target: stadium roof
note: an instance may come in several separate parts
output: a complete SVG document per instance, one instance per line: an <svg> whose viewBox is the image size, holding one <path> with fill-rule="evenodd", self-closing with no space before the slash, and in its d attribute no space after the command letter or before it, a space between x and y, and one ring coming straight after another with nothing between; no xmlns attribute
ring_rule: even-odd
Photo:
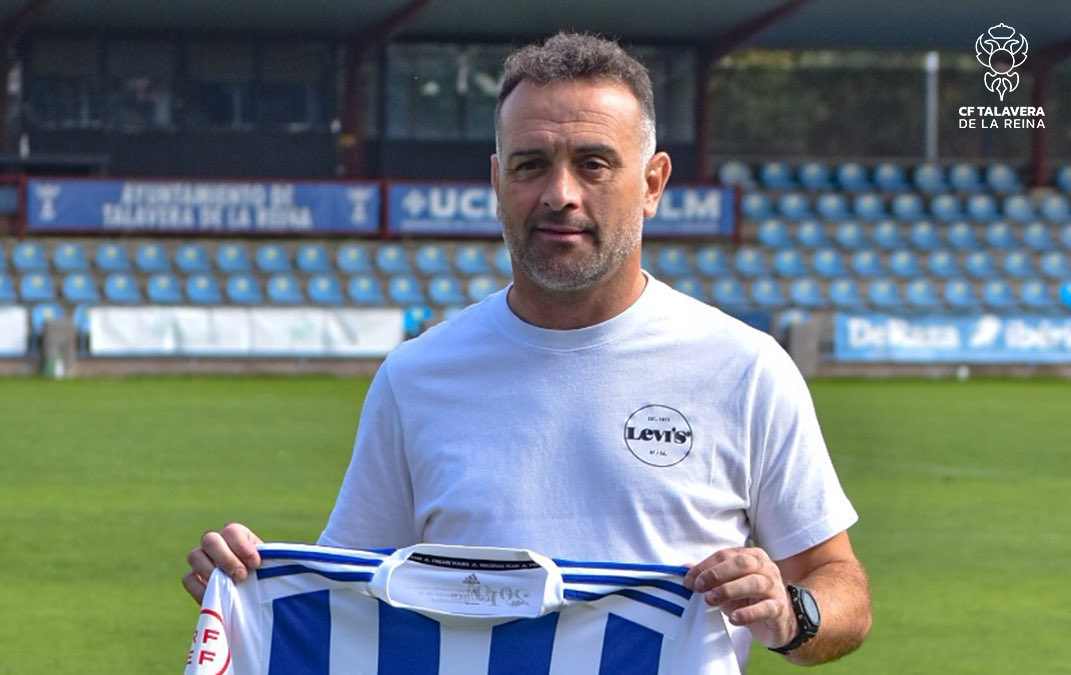
<svg viewBox="0 0 1071 675"><path fill-rule="evenodd" d="M663 42L716 45L715 40L727 34L741 37L741 24L784 5L784 0L671 0L667 2L616 0L611 5L600 0L514 0L496 6L477 0L226 0L0 0L0 17L8 33L17 19L20 29L72 30L245 32L263 34L296 34L343 38L378 38L385 25L395 30L394 39L422 39L521 42L565 28L588 30L616 36L630 42ZM747 45L771 48L857 48L971 51L976 35L1002 20L1028 36L1033 51L1071 40L1071 17L1066 0L969 0L950 2L927 0L886 0L878 3L855 0L789 0L794 10L760 23L763 30L747 31Z"/></svg>

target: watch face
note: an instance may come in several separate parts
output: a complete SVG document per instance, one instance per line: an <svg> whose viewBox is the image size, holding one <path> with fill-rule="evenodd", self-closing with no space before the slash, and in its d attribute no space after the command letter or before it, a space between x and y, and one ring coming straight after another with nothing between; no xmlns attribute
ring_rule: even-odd
<svg viewBox="0 0 1071 675"><path fill-rule="evenodd" d="M817 604L812 594L806 591L801 593L801 604L803 609L806 614L809 621L816 626L820 624L820 612Z"/></svg>

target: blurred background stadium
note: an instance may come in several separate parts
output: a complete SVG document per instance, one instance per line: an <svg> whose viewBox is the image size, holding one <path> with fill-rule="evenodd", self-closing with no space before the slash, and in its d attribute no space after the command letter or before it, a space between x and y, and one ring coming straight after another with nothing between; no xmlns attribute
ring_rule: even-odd
<svg viewBox="0 0 1071 675"><path fill-rule="evenodd" d="M494 10L474 0L380 0L360 2L0 0L5 81L0 101L0 375L46 375L0 380L0 503L12 523L0 596L1 672L177 672L193 615L177 584L183 555L206 527L244 518L275 539L313 540L325 518L344 467L367 377L389 349L505 285L511 275L487 180L494 104L503 58L512 48L565 27L616 36L649 67L655 88L659 143L675 160L669 193L644 233L645 267L656 276L777 336L813 382L818 409L846 487L865 517L853 535L875 579L876 631L864 651L830 672L1071 673L1053 628L1069 614L1057 591L1071 551L1052 519L1066 521L1068 407L1071 364L1071 12L1060 2L860 3L842 0L640 3L520 2ZM989 92L975 40L1002 22L1030 41L1013 92ZM752 673L782 670L777 660L760 655ZM286 374L287 378L218 378L219 374Z"/></svg>

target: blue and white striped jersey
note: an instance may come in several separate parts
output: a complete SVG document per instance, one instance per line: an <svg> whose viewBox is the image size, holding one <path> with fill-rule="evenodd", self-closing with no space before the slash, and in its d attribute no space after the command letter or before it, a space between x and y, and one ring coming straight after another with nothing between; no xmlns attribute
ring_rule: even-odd
<svg viewBox="0 0 1071 675"><path fill-rule="evenodd" d="M710 675L739 675L740 667L722 614L681 585L686 568L655 565L553 560L528 550L422 544L398 550L354 550L291 544L270 544L261 546L262 567L239 585L217 570L210 579L187 662L186 675Z"/></svg>

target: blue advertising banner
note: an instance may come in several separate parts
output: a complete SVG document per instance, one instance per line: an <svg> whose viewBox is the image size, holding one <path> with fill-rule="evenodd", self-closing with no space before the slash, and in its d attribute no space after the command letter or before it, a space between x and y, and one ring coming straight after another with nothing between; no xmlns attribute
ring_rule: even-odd
<svg viewBox="0 0 1071 675"><path fill-rule="evenodd" d="M903 317L868 314L862 315L838 314L835 319L834 356L837 360L860 362L960 363L1071 363L1071 317L981 315L974 317L931 316L919 317Z"/></svg>
<svg viewBox="0 0 1071 675"><path fill-rule="evenodd" d="M496 198L491 186L424 182L390 184L388 230L396 235L467 236L499 236L501 229L496 213ZM730 188L679 187L666 190L656 216L647 220L644 227L645 236L732 236L735 229L734 191Z"/></svg>
<svg viewBox="0 0 1071 675"><path fill-rule="evenodd" d="M31 233L56 231L73 232L166 232L235 234L278 233L329 233L370 234L378 231L380 206L379 186L374 183L327 183L163 181L72 179L32 179L27 184L27 230Z"/></svg>

